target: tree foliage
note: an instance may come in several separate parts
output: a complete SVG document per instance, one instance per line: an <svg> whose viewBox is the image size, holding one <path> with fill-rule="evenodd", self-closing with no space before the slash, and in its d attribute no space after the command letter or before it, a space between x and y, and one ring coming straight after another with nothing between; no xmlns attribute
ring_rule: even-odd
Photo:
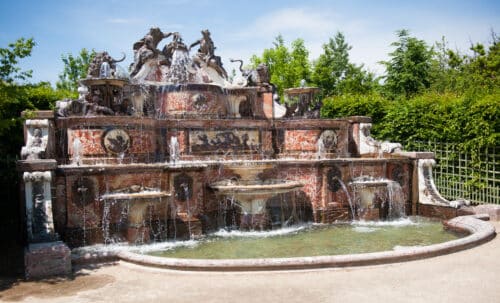
<svg viewBox="0 0 500 303"><path fill-rule="evenodd" d="M15 82L15 80L28 80L31 76L31 71L22 71L18 65L20 59L29 57L35 43L32 39L19 38L15 43L8 44L8 48L0 48L1 57L0 62L0 141L2 144L0 147L0 155L5 158L15 158L19 152L23 143L23 134L22 129L23 119L20 113L25 110L48 109L53 108L54 102L67 96L68 92L64 90L54 90L48 82L41 82L37 84L20 84Z"/></svg>
<svg viewBox="0 0 500 303"><path fill-rule="evenodd" d="M444 142L456 143L461 150L473 153L482 148L500 145L500 84L498 74L500 67L499 39L493 33L491 45L471 44L470 54L463 54L456 50L451 50L444 38L431 49L421 40L409 36L407 31L399 31L398 41L392 44L398 47L391 55L392 59L385 63L388 68L385 82L379 95L376 90L366 93L343 94L324 99L322 117L339 117L353 115L366 115L372 117L374 123L373 134L381 139L408 144L414 141L438 140Z"/></svg>
<svg viewBox="0 0 500 303"><path fill-rule="evenodd" d="M357 67L349 61L349 51L353 48L346 41L343 33L337 32L334 38L330 38L328 43L323 45L323 52L314 63L314 69L312 73L312 79L315 84L322 89L324 95L339 95L343 93L349 93L361 88L362 89L365 76L368 76L363 71L361 67Z"/></svg>
<svg viewBox="0 0 500 303"><path fill-rule="evenodd" d="M430 87L431 83L431 71L433 54L433 50L423 41L409 35L409 31L404 29L397 31L398 40L390 45L397 48L388 55L392 58L388 61L379 62L386 67L386 71L384 88L390 97L394 98L403 96L407 98L415 95Z"/></svg>
<svg viewBox="0 0 500 303"><path fill-rule="evenodd" d="M18 214L18 202L19 196L16 190L11 190L18 187L19 178L16 168L16 162L24 141L23 132L23 124L24 120L21 116L21 112L26 110L45 109L52 108L55 100L62 99L67 93L66 91L54 90L48 82L43 82L36 84L16 83L17 80L27 81L31 76L31 71L22 71L18 64L20 60L30 56L35 43L32 39L21 38L14 43L9 44L7 48L0 48L0 143L0 172L0 194L2 201L8 202L0 215L0 226L4 230L12 230L12 237L18 235L17 231L20 220Z"/></svg>
<svg viewBox="0 0 500 303"><path fill-rule="evenodd" d="M302 39L297 39L292 42L291 50L286 46L283 37L280 35L275 38L273 47L263 51L262 56L252 55L251 62L254 67L262 63L266 64L269 69L271 83L275 84L279 93L282 97L284 88L296 87L299 86L301 80L304 79L308 81L310 77L310 73L309 52L306 48Z"/></svg>
<svg viewBox="0 0 500 303"><path fill-rule="evenodd" d="M432 89L441 92L453 92L457 94L481 94L487 92L492 92L500 86L500 80L499 76L500 66L500 42L496 34L492 32L492 40L489 46L478 43L471 44L469 55L465 54L449 49L446 40L443 38L441 42L436 43L436 54L435 61L437 62L433 69L433 77Z"/></svg>
<svg viewBox="0 0 500 303"><path fill-rule="evenodd" d="M17 65L20 59L30 56L32 50L35 45L33 38L27 39L21 38L12 43L8 44L8 48L0 48L0 82L5 83L11 83L17 80L25 80L31 77L32 72L31 70L23 71Z"/></svg>
<svg viewBox="0 0 500 303"><path fill-rule="evenodd" d="M62 55L61 58L64 64L63 72L59 76L59 81L56 83L57 89L70 91L76 93L78 86L78 80L85 78L87 74L89 66L96 53L94 50L89 51L84 47L77 56L73 56L72 54Z"/></svg>

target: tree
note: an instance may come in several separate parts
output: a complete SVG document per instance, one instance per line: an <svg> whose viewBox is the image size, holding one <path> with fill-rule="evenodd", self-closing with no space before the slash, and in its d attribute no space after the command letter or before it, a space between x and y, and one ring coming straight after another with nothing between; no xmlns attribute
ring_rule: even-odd
<svg viewBox="0 0 500 303"><path fill-rule="evenodd" d="M251 59L251 62L254 67L262 63L266 64L269 68L270 80L277 88L278 92L282 97L284 88L297 87L302 79L309 80L310 72L310 64L308 59L309 53L305 47L303 39L297 39L292 42L292 47L291 51L286 47L283 37L280 35L275 38L274 47L269 49L265 49L261 57L253 55Z"/></svg>
<svg viewBox="0 0 500 303"><path fill-rule="evenodd" d="M32 71L30 70L26 71L22 71L17 65L20 58L21 59L30 56L32 50L35 45L33 38L27 39L21 38L12 43L8 44L8 48L0 48L0 81L4 83L12 83L17 79L21 80L25 80L31 77Z"/></svg>
<svg viewBox="0 0 500 303"><path fill-rule="evenodd" d="M292 42L292 46L290 66L292 77L291 75L292 87L296 87L300 85L301 80L306 80L306 82L310 80L311 72L311 65L309 59L309 52L305 47L303 39L297 39Z"/></svg>
<svg viewBox="0 0 500 303"><path fill-rule="evenodd" d="M337 95L349 93L359 93L363 94L373 90L377 86L377 82L373 74L365 71L362 66L357 66L349 61L349 51L353 48L346 41L343 33L337 32L334 38L330 38L328 43L323 45L323 52L314 63L314 68L312 74L312 79L315 84L322 89L324 95Z"/></svg>
<svg viewBox="0 0 500 303"><path fill-rule="evenodd" d="M441 93L445 93L450 91L454 91L456 92L459 79L464 67L465 57L461 56L458 51L454 51L448 48L448 44L444 36L440 41L435 43L434 49L435 49L433 62L431 69L431 74L430 78L432 79L431 88L433 90Z"/></svg>
<svg viewBox="0 0 500 303"><path fill-rule="evenodd" d="M88 51L87 49L83 48L77 56L73 56L72 54L62 55L61 58L64 64L63 72L59 76L59 80L56 84L57 89L70 91L76 93L78 86L78 80L82 79L86 77L89 66L96 53L94 50Z"/></svg>
<svg viewBox="0 0 500 303"><path fill-rule="evenodd" d="M8 48L0 48L0 138L4 139L8 139L11 134L10 132L11 128L19 124L20 115L19 107L23 106L22 99L25 95L25 92L20 85L16 84L14 80L25 80L31 76L32 71L22 71L18 65L20 59L30 56L35 43L32 38L30 39L21 38L12 43L8 44ZM3 145L9 146L8 142L2 141Z"/></svg>
<svg viewBox="0 0 500 303"><path fill-rule="evenodd" d="M340 80L343 79L347 71L349 64L349 57L348 53L352 46L348 45L343 34L341 32L337 32L334 38L330 38L328 43L323 45L323 52L319 57L314 64L314 68L312 78L315 84L322 88L324 95L332 95L336 90L337 85Z"/></svg>
<svg viewBox="0 0 500 303"><path fill-rule="evenodd" d="M489 46L478 43L472 43L470 49L471 53L465 55L447 48L446 40L443 38L441 42L437 42L435 46L434 61L431 78L432 82L431 88L438 92L452 92L459 95L465 93L475 95L479 97L491 92L500 87L500 80L497 73L500 69L500 42L496 34L492 32L492 41Z"/></svg>
<svg viewBox="0 0 500 303"><path fill-rule="evenodd" d="M392 58L388 61L381 61L380 63L386 66L385 84L384 86L388 94L393 98L400 96L410 97L430 87L431 82L430 75L432 63L433 49L428 47L425 41L409 36L409 31L404 29L396 32L399 40L390 45L397 48L388 55Z"/></svg>
<svg viewBox="0 0 500 303"><path fill-rule="evenodd" d="M8 45L8 48L0 48L0 143L0 158L14 159L20 150L23 142L23 134L22 130L23 120L20 113L25 110L46 109L50 109L56 100L64 98L68 93L65 91L55 91L48 82L43 82L36 84L20 84L15 82L15 80L28 80L31 76L31 71L22 71L18 65L20 59L25 58L30 56L35 43L32 39L28 39L20 38L15 42Z"/></svg>

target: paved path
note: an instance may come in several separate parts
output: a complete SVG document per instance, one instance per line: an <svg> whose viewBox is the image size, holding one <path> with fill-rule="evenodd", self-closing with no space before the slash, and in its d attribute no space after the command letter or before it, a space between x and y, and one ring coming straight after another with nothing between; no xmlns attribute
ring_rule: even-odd
<svg viewBox="0 0 500 303"><path fill-rule="evenodd" d="M80 269L74 279L37 282L5 283L0 294L0 302L121 302L239 302L302 302L433 302L500 302L500 235L493 240L481 246L454 254L416 261L376 266L304 271L234 273L212 273L182 272L159 269L147 268L121 262L116 265ZM500 231L500 222L495 222L495 228Z"/></svg>

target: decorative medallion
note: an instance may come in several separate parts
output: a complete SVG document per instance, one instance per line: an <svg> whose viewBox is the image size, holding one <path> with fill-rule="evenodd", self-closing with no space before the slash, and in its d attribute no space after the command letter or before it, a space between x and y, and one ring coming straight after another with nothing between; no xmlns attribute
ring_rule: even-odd
<svg viewBox="0 0 500 303"><path fill-rule="evenodd" d="M194 109L195 109L198 111L203 111L207 110L208 106L208 101L206 96L202 94L196 94L191 97L191 100L193 104Z"/></svg>
<svg viewBox="0 0 500 303"><path fill-rule="evenodd" d="M108 153L119 154L126 152L129 148L131 144L130 137L126 131L122 129L113 129L106 132L103 137L103 145L105 149Z"/></svg>

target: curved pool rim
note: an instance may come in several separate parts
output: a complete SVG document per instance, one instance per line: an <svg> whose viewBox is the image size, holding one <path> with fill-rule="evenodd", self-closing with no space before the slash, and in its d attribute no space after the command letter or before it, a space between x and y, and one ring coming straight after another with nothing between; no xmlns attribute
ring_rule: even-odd
<svg viewBox="0 0 500 303"><path fill-rule="evenodd" d="M230 259L194 259L172 258L152 256L128 251L122 251L112 255L103 255L95 257L81 257L74 259L74 263L88 263L93 258L97 259L118 260L145 266L184 271L218 271L222 272L233 271L257 271L313 269L375 265L409 261L428 258L452 253L478 246L495 238L496 234L495 226L486 221L482 221L486 217L479 215L461 216L444 222L445 228L469 233L469 235L459 239L426 246L411 247L400 250L344 255L337 255L302 257L282 258Z"/></svg>

